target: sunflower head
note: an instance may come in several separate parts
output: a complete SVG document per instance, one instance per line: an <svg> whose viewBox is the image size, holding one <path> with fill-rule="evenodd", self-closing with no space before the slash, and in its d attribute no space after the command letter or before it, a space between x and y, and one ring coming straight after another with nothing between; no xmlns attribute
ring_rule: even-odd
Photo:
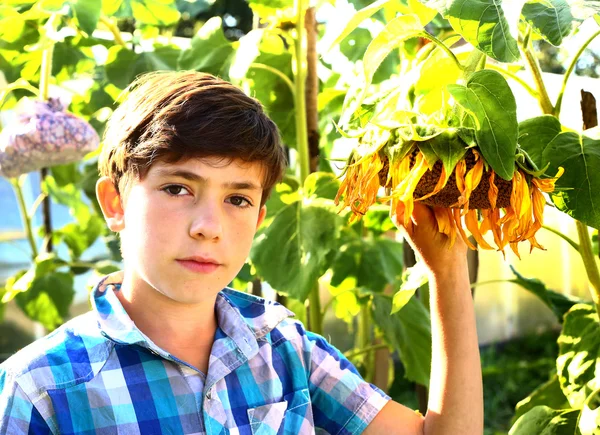
<svg viewBox="0 0 600 435"><path fill-rule="evenodd" d="M507 245L518 255L518 242L529 241L532 248L545 249L535 240L535 234L543 226L543 211L546 201L543 193L552 193L556 181L562 174L562 167L553 178L540 178L526 168L516 164L512 179L506 180L497 175L487 163L478 148L461 142L464 149L453 152L454 161L436 156L427 141L405 141L399 144L393 142L395 135L391 134L385 143L381 141L364 152L353 155L349 161L336 200L343 207L349 206L353 213L353 219L360 218L375 201L391 201L392 215L402 202L406 224L410 218L416 200L433 207L439 231L447 235L452 245L458 234L472 250L477 247L469 241L466 230L473 236L480 248L504 250ZM389 195L378 198L377 193L382 186L391 191ZM494 248L484 237L487 232L492 232Z"/></svg>

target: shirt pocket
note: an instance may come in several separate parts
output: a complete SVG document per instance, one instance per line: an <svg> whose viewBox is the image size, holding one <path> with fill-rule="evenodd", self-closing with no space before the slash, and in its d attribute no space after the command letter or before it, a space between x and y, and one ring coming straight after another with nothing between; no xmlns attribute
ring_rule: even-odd
<svg viewBox="0 0 600 435"><path fill-rule="evenodd" d="M263 435L314 434L314 429L309 390L303 389L288 394L283 397L284 401L265 405L247 410L251 429L253 435Z"/></svg>

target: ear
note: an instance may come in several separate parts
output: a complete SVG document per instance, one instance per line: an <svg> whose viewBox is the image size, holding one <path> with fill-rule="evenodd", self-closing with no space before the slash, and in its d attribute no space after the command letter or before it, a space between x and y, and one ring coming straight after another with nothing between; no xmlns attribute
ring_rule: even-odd
<svg viewBox="0 0 600 435"><path fill-rule="evenodd" d="M117 190L110 179L107 177L102 177L97 181L96 188L96 192L97 198L108 226L111 231L118 232L124 229L125 225L124 218L124 210L121 202L121 198Z"/></svg>
<svg viewBox="0 0 600 435"><path fill-rule="evenodd" d="M259 213L256 229L258 229L264 220L264 219L266 215L267 209L266 205L263 205L260 210Z"/></svg>

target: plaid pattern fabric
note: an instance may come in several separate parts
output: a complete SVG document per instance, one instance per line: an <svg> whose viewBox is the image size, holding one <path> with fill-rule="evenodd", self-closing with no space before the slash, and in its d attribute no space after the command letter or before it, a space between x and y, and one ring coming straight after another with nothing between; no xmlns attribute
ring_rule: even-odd
<svg viewBox="0 0 600 435"><path fill-rule="evenodd" d="M107 277L97 285L91 296L93 311L73 319L52 333L20 351L0 366L0 434L194 434L240 434L263 435L328 433L333 434L356 434L362 432L389 399L382 391L364 381L349 361L323 338L305 330L301 323L289 318L294 315L281 305L229 289L219 292L215 307L218 324L206 375L158 347L134 325L117 298L123 274L119 273Z"/></svg>

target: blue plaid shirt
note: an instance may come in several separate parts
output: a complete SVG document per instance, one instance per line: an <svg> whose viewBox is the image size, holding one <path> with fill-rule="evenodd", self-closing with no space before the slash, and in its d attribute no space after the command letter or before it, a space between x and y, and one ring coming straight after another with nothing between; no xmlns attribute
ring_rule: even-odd
<svg viewBox="0 0 600 435"><path fill-rule="evenodd" d="M294 315L281 305L229 289L219 292L215 307L218 324L206 375L158 347L134 325L115 294L120 288L122 273L107 276L98 284L91 295L93 310L71 320L55 331L17 353L0 366L0 434L202 434L351 434L361 433L389 399L382 391L364 381L351 363L323 338L305 330L300 322L289 318Z"/></svg>

